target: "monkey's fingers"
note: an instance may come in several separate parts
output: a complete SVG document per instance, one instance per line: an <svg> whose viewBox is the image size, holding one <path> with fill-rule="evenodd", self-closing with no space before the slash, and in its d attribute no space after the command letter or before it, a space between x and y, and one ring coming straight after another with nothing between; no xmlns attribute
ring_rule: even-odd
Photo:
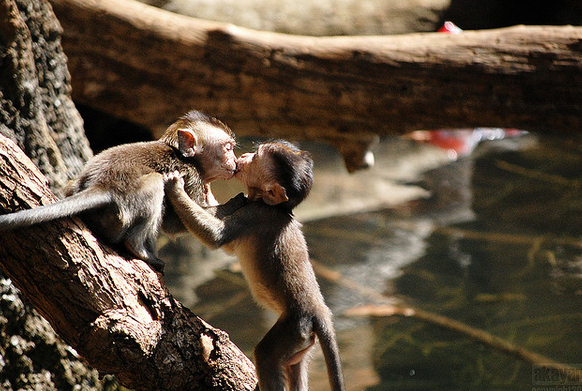
<svg viewBox="0 0 582 391"><path fill-rule="evenodd" d="M178 171L170 171L172 172L164 173L163 176L164 182L166 186L171 187L184 187L185 182L184 181L182 174Z"/></svg>
<svg viewBox="0 0 582 391"><path fill-rule="evenodd" d="M148 264L153 270L163 275L164 275L164 271L165 263L164 261L156 257L149 257L147 258L142 258L142 260Z"/></svg>
<svg viewBox="0 0 582 391"><path fill-rule="evenodd" d="M172 181L176 180L181 178L182 176L180 172L176 170L168 172L162 174L165 182Z"/></svg>

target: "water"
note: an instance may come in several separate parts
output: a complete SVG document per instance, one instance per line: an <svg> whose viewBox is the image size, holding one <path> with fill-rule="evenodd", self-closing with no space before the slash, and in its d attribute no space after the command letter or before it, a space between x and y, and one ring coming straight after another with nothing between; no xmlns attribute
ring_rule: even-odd
<svg viewBox="0 0 582 391"><path fill-rule="evenodd" d="M451 162L446 152L397 138L382 142L377 153L377 167L371 171L350 176L343 171L338 156L324 146L311 146L318 167L313 194L298 211L323 292L335 315L348 390L423 389L532 389L565 385L555 378L544 378L541 383L531 363L472 340L461 333L416 319L392 316L374 317L349 315L353 309L366 305L383 306L393 303L412 306L453 319L502 338L550 360L582 368L582 212L582 140L563 137L530 135L514 139L482 143L472 155ZM236 261L219 251L208 251L191 239L165 246L161 254L168 260L167 279L175 295L211 324L228 332L237 345L248 354L275 320L273 315L258 308L251 299ZM311 390L329 390L321 353L318 348L311 366Z"/></svg>

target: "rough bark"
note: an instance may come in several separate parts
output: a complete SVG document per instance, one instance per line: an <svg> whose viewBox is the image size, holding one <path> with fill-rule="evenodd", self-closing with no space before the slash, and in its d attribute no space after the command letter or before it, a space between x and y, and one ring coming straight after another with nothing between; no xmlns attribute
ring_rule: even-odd
<svg viewBox="0 0 582 391"><path fill-rule="evenodd" d="M16 141L50 180L51 186L57 193L74 174L78 172L92 153L83 131L83 124L70 96L70 85L65 56L60 43L62 29L47 2L1 0L0 5L0 76L0 133Z"/></svg>
<svg viewBox="0 0 582 391"><path fill-rule="evenodd" d="M99 373L95 370L87 367L86 362L72 349L59 338L47 321L22 300L21 295L8 278L1 276L0 281L0 358L0 388L4 391L22 390L63 391L72 391L79 388L85 391L98 391L103 390L103 383L99 379Z"/></svg>
<svg viewBox="0 0 582 391"><path fill-rule="evenodd" d="M79 352L90 364L104 373L113 373L125 385L137 390L249 390L254 388L256 382L252 363L235 346L224 332L211 327L184 307L170 295L161 277L140 260L124 259L100 244L79 220L65 220L19 231L5 232L0 236L0 260L5 271L32 304L50 323L62 338ZM0 209L4 212L33 207L56 201L41 174L30 160L7 138L0 136Z"/></svg>
<svg viewBox="0 0 582 391"><path fill-rule="evenodd" d="M130 0L51 0L57 15L64 27L64 47L70 61L69 68L73 76L73 97L79 101L120 117L161 130L177 116L193 106L224 119L238 135L259 135L328 141L347 149L348 165L354 167L365 154L360 150L374 140L374 135L396 134L412 130L451 127L497 126L536 130L578 131L582 123L582 27L517 27L449 35L436 33L375 37L308 37L262 32L177 15Z"/></svg>
<svg viewBox="0 0 582 391"><path fill-rule="evenodd" d="M0 132L12 138L28 153L38 167L51 178L50 184L57 193L71 176L80 169L91 153L82 128L82 122L72 102L65 57L60 44L61 30L49 4L45 2L21 0L13 1L1 0L0 5ZM102 386L96 370L87 367L86 363L58 337L48 323L24 301L20 293L4 275L0 273L0 389L5 390L72 390L79 386L86 390L101 390Z"/></svg>

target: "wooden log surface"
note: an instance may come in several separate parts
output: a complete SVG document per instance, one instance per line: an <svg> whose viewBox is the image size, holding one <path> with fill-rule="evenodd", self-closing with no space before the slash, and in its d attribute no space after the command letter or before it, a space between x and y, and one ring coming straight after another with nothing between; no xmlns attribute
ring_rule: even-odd
<svg viewBox="0 0 582 391"><path fill-rule="evenodd" d="M0 265L33 306L48 320L58 334L102 374L114 373L122 384L136 390L253 390L256 380L252 363L230 340L225 332L214 328L193 314L170 295L162 278L141 260L123 258L98 242L88 229L77 219L64 220L20 230L2 232L0 236ZM47 181L34 165L12 141L0 135L0 213L38 206L58 200L47 187Z"/></svg>
<svg viewBox="0 0 582 391"><path fill-rule="evenodd" d="M312 37L263 32L182 16L129 0L50 0L64 29L63 44L72 76L73 96L77 101L155 129L158 134L177 116L192 108L201 109L226 121L238 135L255 135L326 141L337 145L350 165L357 166L375 135L401 134L410 130L486 126L542 131L579 131L582 127L582 27L519 26L495 30L467 31L457 35L429 33L392 36Z"/></svg>

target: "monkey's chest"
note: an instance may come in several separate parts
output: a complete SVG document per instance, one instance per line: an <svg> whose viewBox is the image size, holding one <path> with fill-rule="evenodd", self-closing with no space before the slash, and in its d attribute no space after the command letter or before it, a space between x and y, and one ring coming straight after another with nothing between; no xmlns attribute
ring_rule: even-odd
<svg viewBox="0 0 582 391"><path fill-rule="evenodd" d="M235 251L238 258L245 277L249 285L252 294L257 303L278 313L282 313L285 310L286 306L274 275L271 266L265 263L267 261L249 246L238 246L234 243Z"/></svg>

